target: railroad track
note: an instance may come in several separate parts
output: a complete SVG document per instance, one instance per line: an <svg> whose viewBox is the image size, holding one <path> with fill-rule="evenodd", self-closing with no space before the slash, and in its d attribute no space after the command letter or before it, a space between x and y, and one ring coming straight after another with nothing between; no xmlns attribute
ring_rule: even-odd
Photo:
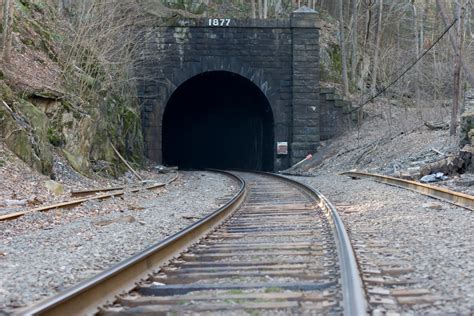
<svg viewBox="0 0 474 316"><path fill-rule="evenodd" d="M391 239L384 236L384 232L376 230L367 225L364 229L359 227L351 236L352 243L357 255L359 265L362 272L362 277L368 300L371 313L376 315L412 313L416 314L421 312L411 309L415 306L427 308L437 306L445 306L449 302L433 288L427 287L424 278L431 277L426 274L421 279L419 272L420 266L415 265L412 261L415 254L401 244L395 243ZM412 191L462 207L470 211L474 210L474 196L449 190L444 188L378 174L352 171L340 174L356 179L365 178L381 183ZM422 314L429 314L433 311L423 311Z"/></svg>
<svg viewBox="0 0 474 316"><path fill-rule="evenodd" d="M265 314L303 314L362 315L366 314L365 294L351 245L342 223L333 206L318 192L298 182L274 175L238 172L233 175L241 184L241 189L231 200L218 210L173 236L153 246L95 277L49 299L24 310L21 314L47 314L54 315L77 314L124 315L143 314L147 315L208 313L217 314L245 314L255 312Z"/></svg>
<svg viewBox="0 0 474 316"><path fill-rule="evenodd" d="M354 179L362 178L366 178L389 185L409 190L441 200L470 210L474 210L474 196L439 187L416 182L383 175L361 172L351 171L349 172L344 172L340 175L345 175Z"/></svg>
<svg viewBox="0 0 474 316"><path fill-rule="evenodd" d="M176 172L171 179L164 183L156 183L145 185L135 185L130 188L123 187L103 188L93 189L82 191L75 191L71 192L72 197L79 196L98 194L94 196L74 199L65 202L55 203L56 204L42 206L27 210L9 213L0 216L0 221L4 221L13 220L28 214L38 212L44 212L52 210L63 209L76 206L89 201L110 199L108 198L123 196L126 192L135 193L145 190L152 190L164 187L178 179L180 173ZM105 192L112 192L110 193L103 193Z"/></svg>

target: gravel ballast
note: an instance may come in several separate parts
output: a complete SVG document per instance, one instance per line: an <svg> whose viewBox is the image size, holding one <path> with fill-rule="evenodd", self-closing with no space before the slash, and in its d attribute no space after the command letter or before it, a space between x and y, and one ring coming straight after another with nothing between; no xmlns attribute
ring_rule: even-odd
<svg viewBox="0 0 474 316"><path fill-rule="evenodd" d="M363 259L362 267L369 267L375 273L382 271L391 265L408 267L404 274L393 279L415 280L413 284L385 287L390 290L403 288L428 290L429 294L408 299L401 297L383 296L384 300L370 303L373 315L382 315L386 312L392 312L413 315L426 314L433 315L472 315L474 308L474 283L473 212L405 190L377 183L370 180L352 180L347 177L330 174L319 174L314 177L293 177L298 180L311 185L321 191L337 208L349 232L359 260ZM365 280L374 280L382 275L365 275ZM375 285L376 291L382 292L383 285Z"/></svg>
<svg viewBox="0 0 474 316"><path fill-rule="evenodd" d="M179 179L163 189L126 194L126 200L115 199L98 202L89 202L72 209L29 214L15 220L0 223L0 310L8 311L42 299L94 275L142 250L148 246L171 235L224 204L239 188L239 183L221 174L206 172L180 172Z"/></svg>

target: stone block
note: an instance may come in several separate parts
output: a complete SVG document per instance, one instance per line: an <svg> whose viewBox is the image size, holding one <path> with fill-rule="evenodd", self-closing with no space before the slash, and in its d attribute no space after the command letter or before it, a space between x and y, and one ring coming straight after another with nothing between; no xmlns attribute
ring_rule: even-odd
<svg viewBox="0 0 474 316"><path fill-rule="evenodd" d="M293 129L293 135L319 135L319 128L317 127L310 127L306 126L302 127L295 126Z"/></svg>
<svg viewBox="0 0 474 316"><path fill-rule="evenodd" d="M331 94L326 94L325 96L326 100L330 101L335 100L342 100L342 97L340 95L333 93L329 93Z"/></svg>
<svg viewBox="0 0 474 316"><path fill-rule="evenodd" d="M319 118L314 119L310 119L302 117L300 118L302 119L293 119L293 126L296 127L319 127Z"/></svg>
<svg viewBox="0 0 474 316"><path fill-rule="evenodd" d="M318 103L318 100L314 99L299 99L297 100L293 100L293 106L294 108L299 107L309 107L313 106L317 107Z"/></svg>
<svg viewBox="0 0 474 316"><path fill-rule="evenodd" d="M303 142L301 143L313 142L318 143L320 139L319 135L309 135L311 136L305 135L293 135L293 141L296 142Z"/></svg>

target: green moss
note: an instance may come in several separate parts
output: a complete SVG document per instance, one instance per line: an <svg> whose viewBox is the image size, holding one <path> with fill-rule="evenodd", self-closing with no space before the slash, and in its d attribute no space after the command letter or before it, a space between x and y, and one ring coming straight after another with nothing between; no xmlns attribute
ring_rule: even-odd
<svg viewBox="0 0 474 316"><path fill-rule="evenodd" d="M87 162L86 164L85 159L87 159L87 158L79 154L80 155L76 154L70 152L63 148L63 152L66 158L73 168L77 171L84 174L87 174L87 169L83 166L89 163Z"/></svg>
<svg viewBox="0 0 474 316"><path fill-rule="evenodd" d="M29 143L31 143L33 154L32 160L35 161L34 165L42 172L46 174L51 173L53 162L52 154L48 145L49 144L47 132L48 122L49 122L47 116L38 108L26 100L21 99L14 103L14 106L28 122L31 129L29 133Z"/></svg>
<svg viewBox="0 0 474 316"><path fill-rule="evenodd" d="M54 146L57 147L61 146L64 142L64 140L61 134L55 129L51 127L49 127L47 131L47 134L49 142Z"/></svg>
<svg viewBox="0 0 474 316"><path fill-rule="evenodd" d="M10 104L12 103L14 99L14 95L12 91L8 85L3 81L0 81L0 95L3 101L8 102L6 103Z"/></svg>
<svg viewBox="0 0 474 316"><path fill-rule="evenodd" d="M339 46L333 45L329 48L329 53L331 60L332 67L335 72L337 72L338 75L342 74L342 61L341 52Z"/></svg>
<svg viewBox="0 0 474 316"><path fill-rule="evenodd" d="M243 291L239 289L231 289L233 290L228 290L227 293L228 294L236 295L243 294Z"/></svg>
<svg viewBox="0 0 474 316"><path fill-rule="evenodd" d="M27 131L20 129L11 131L9 135L6 140L7 145L19 158L33 166L41 170L41 166L38 165L38 161L33 157L33 150L30 143Z"/></svg>
<svg viewBox="0 0 474 316"><path fill-rule="evenodd" d="M48 120L45 114L38 108L29 102L25 100L19 100L19 102L15 102L15 107L27 118L34 130L35 130L46 135Z"/></svg>
<svg viewBox="0 0 474 316"><path fill-rule="evenodd" d="M11 114L5 108L0 106L0 135L8 148L14 153L21 159L33 167L42 172L42 167L41 162L35 154L31 142L29 133L21 126L17 122Z"/></svg>
<svg viewBox="0 0 474 316"><path fill-rule="evenodd" d="M4 167L6 165L6 161L2 159L0 159L0 167Z"/></svg>
<svg viewBox="0 0 474 316"><path fill-rule="evenodd" d="M40 40L40 47L37 48L44 50L53 61L57 61L57 57L53 49L52 48L53 42L54 44L54 38L58 36L56 35L55 35L45 27L39 23L39 22L32 18L27 18L26 20L29 25L31 26L35 33L37 33Z"/></svg>
<svg viewBox="0 0 474 316"><path fill-rule="evenodd" d="M110 145L113 144L125 157L130 162L136 166L140 166L143 162L144 158L143 154L144 148L140 115L138 111L138 106L129 100L114 96L106 97L106 102L102 104L99 116L103 119L97 123L97 132L94 136L93 147L91 154L91 160L103 160L115 163L118 168L115 172L122 172L126 170L124 165L118 160Z"/></svg>
<svg viewBox="0 0 474 316"><path fill-rule="evenodd" d="M30 16L31 14L31 12L29 7L29 3L30 2L22 0L24 1L15 1L16 11L21 13L24 16Z"/></svg>
<svg viewBox="0 0 474 316"><path fill-rule="evenodd" d="M31 47L34 47L35 45L34 41L30 38L23 37L22 36L21 41L24 45Z"/></svg>
<svg viewBox="0 0 474 316"><path fill-rule="evenodd" d="M34 10L38 11L39 12L43 13L48 9L48 5L43 1L36 1L32 3Z"/></svg>
<svg viewBox="0 0 474 316"><path fill-rule="evenodd" d="M184 10L190 12L194 14L202 14L205 10L205 5L197 2L193 0L178 0L174 3L170 3L169 5L174 9L179 9Z"/></svg>
<svg viewBox="0 0 474 316"><path fill-rule="evenodd" d="M272 287L268 288L266 288L265 291L265 293L280 293L284 291L280 288Z"/></svg>

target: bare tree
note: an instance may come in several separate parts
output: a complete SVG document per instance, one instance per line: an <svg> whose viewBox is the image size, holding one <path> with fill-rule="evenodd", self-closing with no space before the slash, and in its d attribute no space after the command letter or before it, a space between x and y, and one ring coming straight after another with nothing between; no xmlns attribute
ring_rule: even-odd
<svg viewBox="0 0 474 316"><path fill-rule="evenodd" d="M379 63L379 54L383 28L382 26L383 18L382 20L383 14L383 0L379 0L378 19L375 45L374 49L373 66L371 75L372 77L371 90L372 94L376 93L377 78L377 74Z"/></svg>
<svg viewBox="0 0 474 316"><path fill-rule="evenodd" d="M256 0L252 0L250 1L251 9L251 17L254 19L256 19L257 15L256 17Z"/></svg>
<svg viewBox="0 0 474 316"><path fill-rule="evenodd" d="M275 15L278 16L283 12L283 7L282 0L276 0L275 7L274 6Z"/></svg>
<svg viewBox="0 0 474 316"><path fill-rule="evenodd" d="M462 67L471 86L474 87L474 74L472 70L468 64L461 58ZM443 4L441 0L436 0L437 6L440 14L446 27L450 24ZM450 42L451 42L454 51L456 52L459 48L459 43L456 39L452 34L453 33L449 33Z"/></svg>
<svg viewBox="0 0 474 316"><path fill-rule="evenodd" d="M366 84L366 80L369 70L370 64L368 49L368 45L370 41L371 35L370 31L372 18L372 8L376 0L365 0L366 7L365 22L365 27L364 38L361 55L362 54L360 70L360 77L358 85L361 91L361 98L365 92Z"/></svg>
<svg viewBox="0 0 474 316"><path fill-rule="evenodd" d="M450 136L456 135L456 132L458 124L458 120L460 92L461 88L460 87L462 55L462 48L461 44L462 42L461 38L462 34L461 27L462 26L461 5L459 2L456 2L457 33L457 38L456 42L459 44L455 53L454 68L453 96L453 101L451 114L450 131Z"/></svg>
<svg viewBox="0 0 474 316"><path fill-rule="evenodd" d="M343 0L338 0L339 23L339 40L341 52L342 71L343 91L344 95L348 95L349 91L348 79L347 72L347 55L345 46L344 25L344 17L343 4Z"/></svg>
<svg viewBox="0 0 474 316"><path fill-rule="evenodd" d="M414 0L412 0L413 16L414 23L415 45L415 58L419 57L420 51L420 40L418 20L418 15L416 5ZM420 79L420 65L418 62L415 66L416 71L415 86L416 105L418 110L418 115L419 115L422 120L423 116L421 108L420 87L419 83Z"/></svg>
<svg viewBox="0 0 474 316"><path fill-rule="evenodd" d="M359 0L352 0L352 4L351 25L351 69L350 73L351 75L351 81L354 83L356 80L357 59L358 57L358 10L360 2Z"/></svg>
<svg viewBox="0 0 474 316"><path fill-rule="evenodd" d="M11 59L12 39L14 11L14 0L4 0L3 5L3 60L5 64L10 63Z"/></svg>

